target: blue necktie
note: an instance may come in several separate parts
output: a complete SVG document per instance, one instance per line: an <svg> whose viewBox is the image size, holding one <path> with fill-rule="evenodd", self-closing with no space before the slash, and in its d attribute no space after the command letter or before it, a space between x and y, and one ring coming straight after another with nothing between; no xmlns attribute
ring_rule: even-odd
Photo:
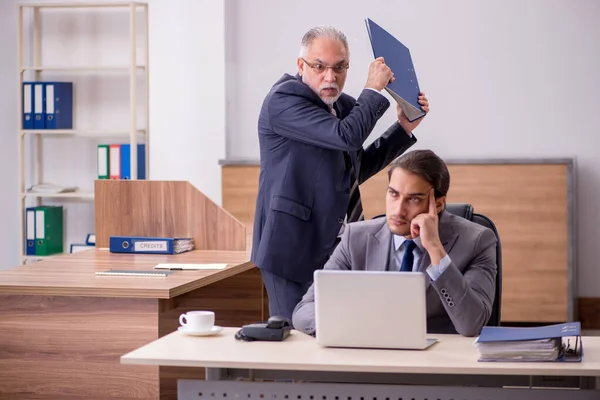
<svg viewBox="0 0 600 400"><path fill-rule="evenodd" d="M412 240L408 239L405 242L405 250L402 261L400 271L412 272L413 265L414 259L413 251L416 247L416 243Z"/></svg>

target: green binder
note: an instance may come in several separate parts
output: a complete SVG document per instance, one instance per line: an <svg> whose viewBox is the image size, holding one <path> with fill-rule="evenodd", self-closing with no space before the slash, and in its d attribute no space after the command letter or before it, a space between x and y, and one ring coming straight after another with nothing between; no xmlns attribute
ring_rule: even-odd
<svg viewBox="0 0 600 400"><path fill-rule="evenodd" d="M98 145L98 158L97 163L98 175L98 179L109 179L109 145L105 144L100 144L102 145Z"/></svg>
<svg viewBox="0 0 600 400"><path fill-rule="evenodd" d="M36 239L35 254L38 256L46 256L63 252L63 206L41 206L35 208L35 235Z"/></svg>

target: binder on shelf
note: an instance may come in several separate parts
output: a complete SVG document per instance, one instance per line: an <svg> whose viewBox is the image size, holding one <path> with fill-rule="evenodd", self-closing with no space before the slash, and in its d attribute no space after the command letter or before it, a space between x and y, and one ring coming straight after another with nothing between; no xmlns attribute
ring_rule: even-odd
<svg viewBox="0 0 600 400"><path fill-rule="evenodd" d="M40 256L46 256L63 252L63 206L41 206L35 208L35 237L36 241L35 250L35 255Z"/></svg>
<svg viewBox="0 0 600 400"><path fill-rule="evenodd" d="M95 234L93 233L91 233L87 235L86 240L86 244L89 245L95 246L96 240Z"/></svg>
<svg viewBox="0 0 600 400"><path fill-rule="evenodd" d="M165 254L177 254L192 250L194 247L192 238L169 238L147 237L115 236L110 236L109 241L109 248L110 252L115 253Z"/></svg>
<svg viewBox="0 0 600 400"><path fill-rule="evenodd" d="M37 130L44 129L45 125L45 115L44 104L45 88L43 82L35 82L33 85L34 90L33 99L34 108L33 113L34 113L33 128Z"/></svg>
<svg viewBox="0 0 600 400"><path fill-rule="evenodd" d="M390 68L394 74L394 81L388 84L385 89L400 105L408 120L412 122L426 115L418 102L418 98L420 91L417 78L409 49L392 35L368 18L366 18L366 25L375 58L383 57L386 63Z"/></svg>
<svg viewBox="0 0 600 400"><path fill-rule="evenodd" d="M97 165L98 179L109 179L109 146L105 144L99 144L98 147L98 154Z"/></svg>
<svg viewBox="0 0 600 400"><path fill-rule="evenodd" d="M34 107L34 82L23 82L23 89L22 98L23 116L22 129L34 129L34 115L33 111Z"/></svg>
<svg viewBox="0 0 600 400"><path fill-rule="evenodd" d="M131 157L131 144L121 144L120 155L121 158L120 163L121 175L121 179L131 179L131 167L130 163ZM137 147L138 148L137 155L137 179L145 179L145 171L146 167L145 158L145 144L138 144Z"/></svg>
<svg viewBox="0 0 600 400"><path fill-rule="evenodd" d="M565 323L535 327L484 327L480 335L475 342L480 354L479 361L534 362L578 362L582 360L583 353L580 322Z"/></svg>
<svg viewBox="0 0 600 400"><path fill-rule="evenodd" d="M120 156L121 146L120 144L108 144L109 152L109 159L108 157L109 165L109 179L121 179L121 160Z"/></svg>
<svg viewBox="0 0 600 400"><path fill-rule="evenodd" d="M45 82L45 129L73 129L73 82Z"/></svg>
<svg viewBox="0 0 600 400"><path fill-rule="evenodd" d="M35 219L36 207L27 207L26 210L26 216L25 214L26 222L25 237L26 251L26 255L31 256L36 256L36 230Z"/></svg>
<svg viewBox="0 0 600 400"><path fill-rule="evenodd" d="M86 244L71 244L70 247L70 253L74 253L78 252L95 248L95 246Z"/></svg>

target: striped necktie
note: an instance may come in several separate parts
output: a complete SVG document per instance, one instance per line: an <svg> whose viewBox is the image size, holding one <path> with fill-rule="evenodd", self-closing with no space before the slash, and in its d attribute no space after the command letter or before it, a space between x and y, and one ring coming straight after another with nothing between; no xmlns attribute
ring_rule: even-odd
<svg viewBox="0 0 600 400"><path fill-rule="evenodd" d="M360 199L360 191L358 187L358 181L354 167L350 158L350 154L344 151L344 159L346 162L346 169L350 169L350 200L348 203L348 208L346 211L346 222L350 222L363 221L365 218L363 214L362 203ZM332 105L331 109L331 113L337 117L337 113Z"/></svg>
<svg viewBox="0 0 600 400"><path fill-rule="evenodd" d="M347 222L349 223L364 220L363 210L362 205L358 181L349 155L347 152L344 152L344 156L346 161L346 165L350 172L350 181L351 187L348 207L347 210Z"/></svg>
<svg viewBox="0 0 600 400"><path fill-rule="evenodd" d="M350 172L350 185L351 187L348 206L346 215L348 223L365 220L364 219L362 204L360 194L359 186L356 173L348 153L344 151L344 156L346 167ZM336 110L331 106L331 113L335 116L337 116Z"/></svg>

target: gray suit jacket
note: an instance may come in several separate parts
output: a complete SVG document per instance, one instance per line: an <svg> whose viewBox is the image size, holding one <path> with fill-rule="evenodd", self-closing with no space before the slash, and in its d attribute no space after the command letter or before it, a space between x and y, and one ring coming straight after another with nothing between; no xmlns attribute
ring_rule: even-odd
<svg viewBox="0 0 600 400"><path fill-rule="evenodd" d="M459 333L465 336L476 336L490 318L495 292L496 266L496 235L489 229L444 211L440 214L439 230L440 238L445 250L451 259L451 264L439 277L436 281L432 282L426 270L431 264L428 253L423 248L419 237L415 241L424 254L418 270L426 275L427 332L432 333ZM384 271L388 269L392 236L384 217L372 220L348 224L341 241L324 268L336 270L367 270ZM295 309L293 315L293 324L295 328L309 334L315 334L314 284L309 289Z"/></svg>

